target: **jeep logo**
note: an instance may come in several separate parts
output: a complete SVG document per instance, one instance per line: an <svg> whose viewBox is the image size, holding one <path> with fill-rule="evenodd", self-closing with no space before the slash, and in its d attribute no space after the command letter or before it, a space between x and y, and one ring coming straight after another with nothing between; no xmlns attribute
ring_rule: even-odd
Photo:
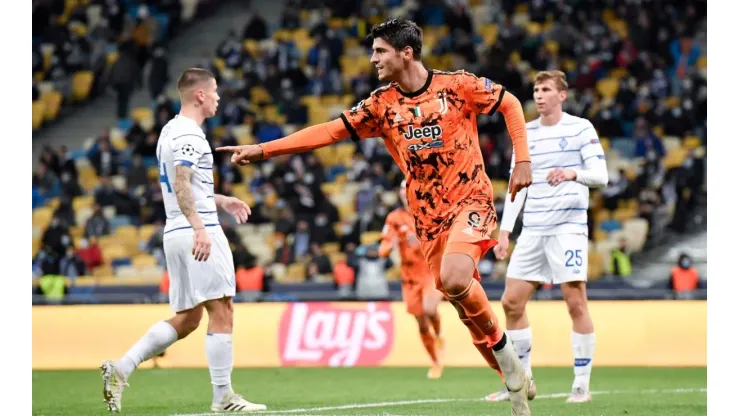
<svg viewBox="0 0 740 416"><path fill-rule="evenodd" d="M425 139L427 138L436 139L442 136L442 128L436 125L431 126L427 126L420 128L414 127L413 125L409 125L407 131L403 135L406 140L421 139Z"/></svg>

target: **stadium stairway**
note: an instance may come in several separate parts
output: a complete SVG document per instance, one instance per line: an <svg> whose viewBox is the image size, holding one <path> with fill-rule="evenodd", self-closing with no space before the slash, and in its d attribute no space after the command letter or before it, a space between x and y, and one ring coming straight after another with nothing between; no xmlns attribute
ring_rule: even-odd
<svg viewBox="0 0 740 416"><path fill-rule="evenodd" d="M212 56L218 45L226 36L231 29L236 29L239 34L250 17L248 2L237 0L224 2L215 13L188 27L168 45L170 50L170 75L172 80L168 88L172 89L179 73L190 66L198 65L206 55ZM97 137L105 130L117 124L116 111L116 100L113 92L97 98L84 107L60 120L55 124L33 134L33 167L37 164L44 145L59 146L65 144L71 149L83 148L86 140L92 137ZM269 2L259 2L259 11L268 23L279 22L286 0L273 0ZM134 93L131 102L131 108L151 105L148 89L145 87ZM144 77L145 83L148 69L145 67Z"/></svg>

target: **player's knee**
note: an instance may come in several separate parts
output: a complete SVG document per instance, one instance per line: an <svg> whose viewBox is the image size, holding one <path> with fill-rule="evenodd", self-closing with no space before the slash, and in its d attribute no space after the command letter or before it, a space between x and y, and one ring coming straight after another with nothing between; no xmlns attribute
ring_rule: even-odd
<svg viewBox="0 0 740 416"><path fill-rule="evenodd" d="M576 319L580 318L584 316L588 313L587 308L586 300L579 297L574 297L566 300L568 311L572 319Z"/></svg>
<svg viewBox="0 0 740 416"><path fill-rule="evenodd" d="M502 299L502 305L505 313L507 317L515 317L522 316L524 313L526 304L526 300L510 294L505 293Z"/></svg>
<svg viewBox="0 0 740 416"><path fill-rule="evenodd" d="M462 255L448 261L444 261L441 269L440 278L447 294L451 296L455 296L464 292L469 286L473 277L475 265L470 257Z"/></svg>

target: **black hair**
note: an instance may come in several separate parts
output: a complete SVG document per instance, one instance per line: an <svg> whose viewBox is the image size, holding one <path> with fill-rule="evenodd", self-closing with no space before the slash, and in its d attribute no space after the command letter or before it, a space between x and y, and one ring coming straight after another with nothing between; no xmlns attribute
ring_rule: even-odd
<svg viewBox="0 0 740 416"><path fill-rule="evenodd" d="M387 42L397 50L401 50L408 46L412 48L413 52L413 56L415 60L421 60L422 44L422 29L414 22L404 19L391 19L384 22L374 25L366 39L371 42L376 38L380 38Z"/></svg>

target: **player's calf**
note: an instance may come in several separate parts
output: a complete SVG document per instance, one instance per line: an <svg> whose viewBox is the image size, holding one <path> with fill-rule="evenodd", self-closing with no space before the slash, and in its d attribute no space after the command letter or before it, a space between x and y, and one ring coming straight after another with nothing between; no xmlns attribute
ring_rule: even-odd
<svg viewBox="0 0 740 416"><path fill-rule="evenodd" d="M196 330L199 326L202 319L203 311L203 306L199 305L194 308L184 311L179 312L173 317L167 321L175 330L177 334L177 339L183 339Z"/></svg>

